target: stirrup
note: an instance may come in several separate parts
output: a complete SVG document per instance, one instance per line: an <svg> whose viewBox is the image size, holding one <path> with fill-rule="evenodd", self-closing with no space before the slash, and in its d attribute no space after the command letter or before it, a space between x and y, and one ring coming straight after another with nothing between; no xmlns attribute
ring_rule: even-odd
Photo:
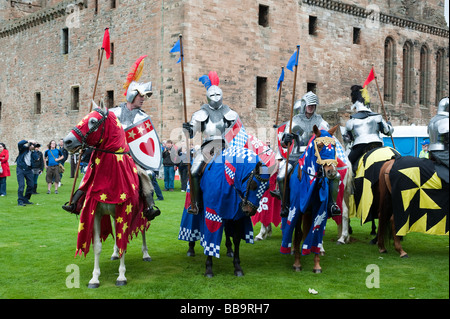
<svg viewBox="0 0 450 319"><path fill-rule="evenodd" d="M188 209L188 213L194 215L198 215L199 211L199 205L195 202L191 202L191 204Z"/></svg>
<svg viewBox="0 0 450 319"><path fill-rule="evenodd" d="M332 217L339 216L341 215L341 210L337 204L335 203L333 203L330 207L330 213Z"/></svg>
<svg viewBox="0 0 450 319"><path fill-rule="evenodd" d="M146 217L148 221L154 220L153 219L161 214L161 212L157 206L153 206L151 207L147 207L147 208L143 213L144 217Z"/></svg>
<svg viewBox="0 0 450 319"><path fill-rule="evenodd" d="M278 199L281 200L281 195L279 190L272 190L274 191L270 191L270 195L273 197Z"/></svg>

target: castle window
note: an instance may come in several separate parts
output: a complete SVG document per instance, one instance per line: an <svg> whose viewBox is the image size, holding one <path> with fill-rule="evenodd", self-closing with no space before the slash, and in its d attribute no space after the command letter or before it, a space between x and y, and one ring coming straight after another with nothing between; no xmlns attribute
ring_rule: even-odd
<svg viewBox="0 0 450 319"><path fill-rule="evenodd" d="M110 90L112 91L107 91L107 99L106 104L108 109L114 107L114 90Z"/></svg>
<svg viewBox="0 0 450 319"><path fill-rule="evenodd" d="M414 69L413 48L413 44L408 40L403 47L403 73L402 75L403 79L402 84L403 82L402 91L402 102L408 104L412 104L412 96L414 77Z"/></svg>
<svg viewBox="0 0 450 319"><path fill-rule="evenodd" d="M445 65L445 53L443 49L439 49L437 52L436 57L436 100L435 104L437 105L444 96L444 87Z"/></svg>
<svg viewBox="0 0 450 319"><path fill-rule="evenodd" d="M264 5L260 4L259 7L259 11L258 22L260 26L267 27L269 26L269 6Z"/></svg>
<svg viewBox="0 0 450 319"><path fill-rule="evenodd" d="M395 76L396 72L395 68L396 64L395 59L395 45L394 41L391 37L387 37L385 41L384 50L384 101L389 102L393 104L395 103Z"/></svg>
<svg viewBox="0 0 450 319"><path fill-rule="evenodd" d="M69 52L69 29L67 28L63 28L62 31L62 37L61 41L62 49L62 54L68 54Z"/></svg>
<svg viewBox="0 0 450 319"><path fill-rule="evenodd" d="M256 108L266 108L267 106L267 78L265 77L257 77L257 82L256 93L257 97L256 102Z"/></svg>
<svg viewBox="0 0 450 319"><path fill-rule="evenodd" d="M307 92L311 92L310 91L314 93L315 94L316 94L317 86L317 84L312 82L307 82Z"/></svg>
<svg viewBox="0 0 450 319"><path fill-rule="evenodd" d="M111 42L110 45L110 49L111 51L109 61L110 61L110 65L113 65L114 63L114 43Z"/></svg>
<svg viewBox="0 0 450 319"><path fill-rule="evenodd" d="M419 72L420 76L420 81L419 102L420 104L426 106L428 105L428 101L429 81L429 58L428 49L424 44L421 48L420 53L420 68Z"/></svg>
<svg viewBox="0 0 450 319"><path fill-rule="evenodd" d="M360 28L354 27L353 30L353 44L360 44L360 40L361 30Z"/></svg>
<svg viewBox="0 0 450 319"><path fill-rule="evenodd" d="M111 9L115 9L116 7L116 0L110 0L110 7Z"/></svg>
<svg viewBox="0 0 450 319"><path fill-rule="evenodd" d="M0 102L0 119L1 121L2 107L2 102Z"/></svg>
<svg viewBox="0 0 450 319"><path fill-rule="evenodd" d="M72 87L71 88L71 110L79 111L79 86L74 86Z"/></svg>
<svg viewBox="0 0 450 319"><path fill-rule="evenodd" d="M309 16L309 23L308 25L309 35L317 35L317 17L315 16Z"/></svg>
<svg viewBox="0 0 450 319"><path fill-rule="evenodd" d="M41 94L40 92L36 92L35 95L34 112L36 114L41 114Z"/></svg>

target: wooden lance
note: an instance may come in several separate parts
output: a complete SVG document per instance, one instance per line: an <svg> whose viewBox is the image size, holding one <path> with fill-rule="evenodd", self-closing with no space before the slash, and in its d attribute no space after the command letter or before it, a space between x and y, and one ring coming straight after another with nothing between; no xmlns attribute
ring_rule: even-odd
<svg viewBox="0 0 450 319"><path fill-rule="evenodd" d="M104 52L104 48L102 46L101 51L101 53L99 62L97 70L96 78L93 92L92 99L90 104L89 113L92 111L94 101L98 82L100 69L101 68L102 60ZM79 155L79 156L76 167L73 185L69 201L69 205L71 205L77 182L77 178L78 178L81 159L82 156L84 151L85 150L81 149Z"/></svg>
<svg viewBox="0 0 450 319"><path fill-rule="evenodd" d="M374 71L374 76L377 88L378 93L380 100L382 108L386 122L388 122L387 114L385 109L383 101L379 87L377 80L377 77ZM393 148L396 149L395 146L394 140L392 134L390 137L392 142ZM373 66L372 64L372 68L373 70Z"/></svg>
<svg viewBox="0 0 450 319"><path fill-rule="evenodd" d="M188 121L187 114L186 91L185 87L184 64L184 54L182 38L182 34L179 35L180 47L180 56L181 64L182 82L183 98L184 118L184 122L187 123ZM186 146L187 168L188 173L189 185L193 186L191 170L190 137L189 132L185 131ZM195 189L191 187L190 190L190 196L195 199ZM192 199L191 201L191 209L196 210L192 205Z"/></svg>
<svg viewBox="0 0 450 319"><path fill-rule="evenodd" d="M300 45L297 45L296 61L294 71L294 79L293 90L291 108L290 114L289 133L290 135L292 132L293 112L295 100L296 83L297 75L298 64L299 54ZM285 208L286 202L286 189L288 177L288 171L290 152L290 147L292 142L287 145L287 151L285 169L284 187L283 192L283 198L282 196L283 202L283 209Z"/></svg>

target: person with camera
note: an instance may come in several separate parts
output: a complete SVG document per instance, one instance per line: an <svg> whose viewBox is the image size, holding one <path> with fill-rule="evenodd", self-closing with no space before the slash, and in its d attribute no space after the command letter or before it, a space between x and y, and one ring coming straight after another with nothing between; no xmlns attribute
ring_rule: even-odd
<svg viewBox="0 0 450 319"><path fill-rule="evenodd" d="M59 165L59 161L63 159L64 157L61 151L56 148L56 141L52 139L48 145L48 150L46 150L44 156L46 172L46 180L48 187L47 195L51 193L51 185L54 180L55 194L58 194L58 187L60 180Z"/></svg>
<svg viewBox="0 0 450 319"><path fill-rule="evenodd" d="M37 182L40 175L44 170L44 159L43 154L40 150L41 145L39 144L35 144L34 152L33 154L34 156L32 162L32 168L34 184L32 194L38 194L37 191Z"/></svg>
<svg viewBox="0 0 450 319"><path fill-rule="evenodd" d="M24 206L33 204L30 200L33 190L34 182L33 178L32 163L38 154L34 152L36 142L32 140L29 141L25 140L21 140L18 144L19 155L17 156L16 161L17 164L16 171L18 186L18 206ZM26 183L26 189L24 188Z"/></svg>

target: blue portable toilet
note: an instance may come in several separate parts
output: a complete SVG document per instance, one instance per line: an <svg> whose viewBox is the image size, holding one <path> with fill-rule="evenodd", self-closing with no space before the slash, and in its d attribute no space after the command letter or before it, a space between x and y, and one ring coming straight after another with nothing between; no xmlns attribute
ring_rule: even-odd
<svg viewBox="0 0 450 319"><path fill-rule="evenodd" d="M393 137L395 145L395 149L403 156L413 156L417 157L422 149L421 144L423 140L428 139L427 126L418 126L412 125L410 126L394 126L394 130ZM383 139L384 146L388 146L393 147L392 140L389 136L382 135Z"/></svg>

